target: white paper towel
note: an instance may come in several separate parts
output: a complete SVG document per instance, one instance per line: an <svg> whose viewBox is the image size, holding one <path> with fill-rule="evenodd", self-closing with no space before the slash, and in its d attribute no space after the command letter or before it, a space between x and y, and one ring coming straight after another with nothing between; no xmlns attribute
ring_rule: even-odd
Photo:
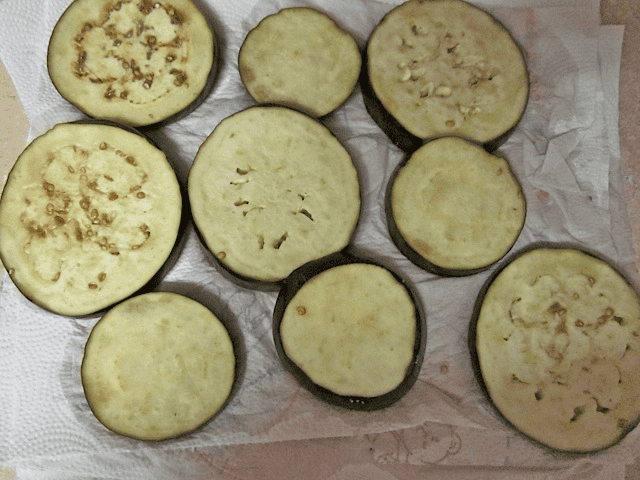
<svg viewBox="0 0 640 480"><path fill-rule="evenodd" d="M242 289L229 282L204 260L200 245L192 230L180 258L161 288L186 293L236 318L244 344L244 371L240 388L222 414L206 427L183 439L150 445L112 435L93 418L84 399L78 375L83 345L96 319L74 320L46 313L25 300L7 278L0 292L0 464L19 466L71 466L88 475L104 474L98 456L128 451L131 459L143 459L167 449L366 434L434 422L452 425L472 433L479 448L476 465L485 464L482 447L488 438L506 439L518 447L518 455L504 450L495 452L489 463L497 466L515 458L519 465L565 466L571 459L551 454L520 438L497 419L474 381L466 341L468 324L475 296L490 272L465 278L439 278L414 267L398 252L389 238L384 217L383 194L390 173L403 156L368 118L358 89L347 103L324 121L353 155L362 177L364 195L363 214L354 245L387 260L416 284L427 313L428 337L425 361L417 385L393 408L374 413L341 412L312 398L280 367L271 338L271 315L277 294ZM532 78L532 97L520 127L500 151L507 156L522 183L528 203L528 220L515 249L537 240L577 241L614 259L628 274L633 275L633 256L621 185L617 128L617 89L622 31L600 28L598 0L537 2L522 0L517 3L495 0L483 4L510 28L527 52ZM184 180L199 145L223 118L253 103L242 86L237 69L237 52L245 35L260 19L286 5L318 6L354 35L361 47L378 20L398 1L256 0L196 0L197 4L210 18L223 48L224 60L220 76L208 100L185 119L150 134L179 163L178 174ZM3 0L0 4L0 55L12 78L31 124L30 139L59 122L83 117L58 95L48 78L45 61L49 34L70 0ZM597 461L612 464L630 461L640 439L636 431L625 442L597 457Z"/></svg>

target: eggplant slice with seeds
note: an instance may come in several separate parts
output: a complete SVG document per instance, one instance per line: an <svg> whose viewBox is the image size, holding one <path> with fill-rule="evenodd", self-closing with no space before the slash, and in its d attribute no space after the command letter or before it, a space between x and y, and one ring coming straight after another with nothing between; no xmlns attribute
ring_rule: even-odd
<svg viewBox="0 0 640 480"><path fill-rule="evenodd" d="M222 121L201 145L189 174L188 189L193 218L200 238L216 264L236 282L248 288L276 290L293 270L307 262L339 251L346 247L353 236L360 214L360 187L358 173L349 153L325 126L306 114L282 106L254 106L233 115Z"/></svg>
<svg viewBox="0 0 640 480"><path fill-rule="evenodd" d="M515 428L531 439L557 452L587 453L605 449L618 442L637 425L640 411L640 298L626 278L607 260L598 254L574 245L542 243L532 245L515 254L488 280L478 296L469 332L469 345L474 369L483 389L502 416Z"/></svg>
<svg viewBox="0 0 640 480"><path fill-rule="evenodd" d="M389 11L371 34L366 47L361 83L365 105L374 120L397 146L406 151L412 151L425 141L444 135L456 135L481 143L489 150L495 150L515 129L525 111L529 94L529 76L523 51L505 27L489 14L466 2L459 0L410 0Z"/></svg>
<svg viewBox="0 0 640 480"><path fill-rule="evenodd" d="M128 297L149 284L167 264L176 258L184 226L182 194L177 178L164 153L135 131L126 127L121 128L112 123L91 122L61 123L32 141L21 154L9 174L0 202L0 257L16 287L29 299L43 308L62 315L81 316L97 312Z"/></svg>
<svg viewBox="0 0 640 480"><path fill-rule="evenodd" d="M217 74L219 54L214 34L204 16L190 0L74 0L65 11L54 28L48 48L47 65L51 81L62 96L90 117L111 120L137 127L155 126L181 118L203 101L211 88Z"/></svg>

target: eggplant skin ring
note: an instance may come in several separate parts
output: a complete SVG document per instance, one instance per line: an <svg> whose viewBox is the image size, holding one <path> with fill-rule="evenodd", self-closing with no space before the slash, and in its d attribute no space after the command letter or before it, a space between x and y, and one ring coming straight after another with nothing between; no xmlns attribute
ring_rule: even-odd
<svg viewBox="0 0 640 480"><path fill-rule="evenodd" d="M284 367L306 389L324 402L347 409L369 411L387 408L400 400L414 386L423 362L426 343L426 322L424 309L413 286L393 271L375 261L345 252L341 252L307 264L294 271L288 278L279 294L274 308L273 333L277 354Z"/></svg>
<svg viewBox="0 0 640 480"><path fill-rule="evenodd" d="M532 245L516 254L488 280L478 297L469 333L472 362L481 385L497 409L510 424L529 438L556 451L576 453L589 453L607 448L618 442L637 425L640 413L640 298L627 279L599 254L572 245L543 243Z"/></svg>
<svg viewBox="0 0 640 480"><path fill-rule="evenodd" d="M215 36L206 19L190 0L74 0L59 19L51 35L47 57L47 68L54 86L63 97L90 117L113 120L136 127L159 125L180 118L188 113L204 100L216 76L218 55Z"/></svg>
<svg viewBox="0 0 640 480"><path fill-rule="evenodd" d="M145 288L150 288L168 269L178 256L185 227L182 194L175 173L163 152L130 127L122 128L110 122L93 120L59 124L32 141L21 154L9 174L0 202L0 257L12 281L24 296L42 308L61 315L79 317L101 311Z"/></svg>

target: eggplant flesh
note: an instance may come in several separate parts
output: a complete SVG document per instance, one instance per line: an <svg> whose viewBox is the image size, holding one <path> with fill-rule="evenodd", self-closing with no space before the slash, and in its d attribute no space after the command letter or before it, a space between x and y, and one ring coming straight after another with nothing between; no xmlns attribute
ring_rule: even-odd
<svg viewBox="0 0 640 480"><path fill-rule="evenodd" d="M87 341L81 367L81 379L87 401L95 417L108 429L120 435L147 441L161 441L187 434L205 424L223 409L231 393L235 378L236 363L233 343L224 325L213 313L200 303L178 294L165 292L154 292L130 298L110 310L96 323Z"/></svg>
<svg viewBox="0 0 640 480"><path fill-rule="evenodd" d="M458 0L425 1L411 0L391 10L375 28L368 41L365 58L363 93L369 113L397 145L406 150L419 146L422 141L445 135L456 135L482 144L494 150L517 126L527 105L529 93L529 76L523 51L505 27L489 14L466 2Z"/></svg>
<svg viewBox="0 0 640 480"><path fill-rule="evenodd" d="M217 262L237 277L273 285L284 280L293 270L309 261L340 251L348 245L358 222L360 211L360 189L358 173L350 155L329 130L316 120L300 112L282 106L254 106L233 115L222 121L200 147L189 174L188 189L193 218L200 237Z"/></svg>
<svg viewBox="0 0 640 480"><path fill-rule="evenodd" d="M494 275L478 298L469 336L471 349L477 373L486 392L497 409L512 426L530 438L556 451L586 453L605 449L622 439L638 422L640 407L640 299L629 282L608 261L578 247L553 245L533 246L519 253Z"/></svg>
<svg viewBox="0 0 640 480"><path fill-rule="evenodd" d="M0 256L14 284L25 296L38 305L55 313L71 316L82 316L97 312L135 293L153 278L174 253L182 223L182 196L177 178L165 155L142 136L111 124L62 123L57 125L31 142L19 157L9 175L0 203Z"/></svg>
<svg viewBox="0 0 640 480"><path fill-rule="evenodd" d="M215 37L206 19L190 0L153 1L149 0L136 1L74 0L60 18L52 33L48 49L47 66L53 84L62 96L90 117L111 120L137 127L154 125L169 121L196 106L211 88L217 69L216 59L218 55Z"/></svg>
<svg viewBox="0 0 640 480"><path fill-rule="evenodd" d="M507 254L518 238L526 220L526 202L519 182L506 159L487 152L479 145L457 137L443 137L427 143L412 154L398 167L389 184L387 199L387 218L392 238L401 251L411 260L424 269L443 276L458 276L476 273L485 269Z"/></svg>
<svg viewBox="0 0 640 480"><path fill-rule="evenodd" d="M298 109L317 117L327 115L341 105L351 94L357 83L361 66L361 56L354 38L325 14L312 8L301 7L284 9L265 18L249 32L240 49L238 63L241 78L250 95L259 103L276 103Z"/></svg>

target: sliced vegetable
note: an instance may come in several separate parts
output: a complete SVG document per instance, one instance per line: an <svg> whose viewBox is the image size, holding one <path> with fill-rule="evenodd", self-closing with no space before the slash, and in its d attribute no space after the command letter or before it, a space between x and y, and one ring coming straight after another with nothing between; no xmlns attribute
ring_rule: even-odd
<svg viewBox="0 0 640 480"><path fill-rule="evenodd" d="M479 295L470 328L469 340L474 366L481 384L497 409L511 425L535 441L558 451L585 453L607 448L619 441L637 425L640 413L640 298L628 281L615 267L599 255L570 245L552 244L536 244L516 254L490 279Z"/></svg>
<svg viewBox="0 0 640 480"><path fill-rule="evenodd" d="M60 123L31 142L19 157L9 175L0 202L0 257L14 284L26 297L43 308L62 315L79 316L95 313L126 298L160 278L165 266L176 259L183 231L182 196L177 178L164 153L135 131L119 127L112 123Z"/></svg>
<svg viewBox="0 0 640 480"><path fill-rule="evenodd" d="M462 0L410 0L392 9L377 26L368 40L363 71L362 89L367 110L395 144L407 151L412 151L424 141L444 135L456 135L481 143L489 150L497 148L516 127L526 108L529 92L529 77L523 51L505 27L488 13Z"/></svg>
<svg viewBox="0 0 640 480"><path fill-rule="evenodd" d="M426 341L426 330L424 314L420 300L406 281L387 268L377 263L345 253L339 253L322 260L310 263L293 272L278 296L274 311L273 334L278 355L284 365L304 387L324 401L349 409L370 410L385 408L400 400L415 383L423 361Z"/></svg>
<svg viewBox="0 0 640 480"><path fill-rule="evenodd" d="M327 15L313 8L300 7L296 8L285 8L265 18L249 32L239 51L238 64L242 80L250 95L259 103L275 103L298 109L317 117L324 116L339 107L351 94L357 83L361 66L361 56L354 38Z"/></svg>
<svg viewBox="0 0 640 480"><path fill-rule="evenodd" d="M360 209L360 191L358 175L350 155L329 130L313 118L291 109L277 106L255 106L235 114L222 121L200 147L189 175L188 188L193 218L204 244L222 270L231 273L231 278L250 288L278 289L282 281L296 268L307 262L341 250L349 243L358 221Z"/></svg>
<svg viewBox="0 0 640 480"><path fill-rule="evenodd" d="M212 87L217 73L219 52L215 37L205 17L190 0L74 0L60 18L51 35L47 58L47 67L54 86L65 99L91 117L112 120L138 127L156 125L178 119L190 112L204 100Z"/></svg>
<svg viewBox="0 0 640 480"><path fill-rule="evenodd" d="M233 344L224 324L209 310L198 302L174 293L154 292L131 298L113 308L96 323L86 343L81 369L81 377L86 399L96 418L108 429L121 435L141 440L164 440L188 434L211 420L227 404L236 376L236 362Z"/></svg>
<svg viewBox="0 0 640 480"><path fill-rule="evenodd" d="M436 274L446 276L459 276L477 273L489 267L507 254L516 241L524 225L526 216L526 202L519 182L506 159L486 152L481 146L457 137L443 137L427 143L412 154L395 171L389 183L386 199L387 219L391 237L404 255L421 268Z"/></svg>

